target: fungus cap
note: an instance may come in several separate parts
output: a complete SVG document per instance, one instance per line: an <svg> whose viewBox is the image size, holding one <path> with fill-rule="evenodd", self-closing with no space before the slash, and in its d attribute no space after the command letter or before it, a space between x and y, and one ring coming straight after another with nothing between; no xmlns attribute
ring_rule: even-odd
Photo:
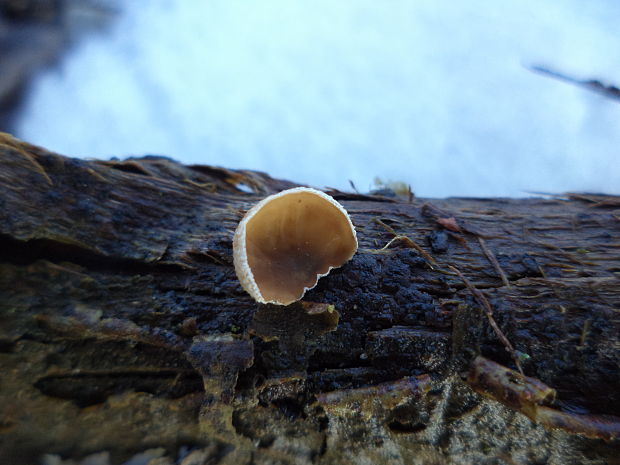
<svg viewBox="0 0 620 465"><path fill-rule="evenodd" d="M334 268L340 267L354 255L357 249L357 241L355 229L345 209L329 195L315 189L299 187L283 191L265 198L248 211L237 227L233 240L233 253L235 270L243 288L258 302L287 305L302 298L306 291L313 288L321 277L326 275Z"/></svg>

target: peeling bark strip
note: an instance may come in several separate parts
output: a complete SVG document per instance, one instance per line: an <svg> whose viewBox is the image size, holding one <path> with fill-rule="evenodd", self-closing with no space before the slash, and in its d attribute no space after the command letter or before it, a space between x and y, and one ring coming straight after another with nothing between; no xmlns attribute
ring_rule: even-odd
<svg viewBox="0 0 620 465"><path fill-rule="evenodd" d="M322 280L295 307L259 307L240 287L232 266L232 234L244 212L264 196L296 185L261 173L203 166L184 166L164 157L149 157L117 161L88 161L64 157L0 134L0 416L0 463L20 465L57 460L96 456L118 465L139 453L168 464L203 462L220 464L443 463L614 463L618 448L617 419L620 415L620 197L576 193L548 199L416 199L330 192L350 213L361 247L351 261ZM522 364L524 376L516 372L516 359ZM495 326L484 315L491 307ZM476 299L465 282L485 299Z"/></svg>

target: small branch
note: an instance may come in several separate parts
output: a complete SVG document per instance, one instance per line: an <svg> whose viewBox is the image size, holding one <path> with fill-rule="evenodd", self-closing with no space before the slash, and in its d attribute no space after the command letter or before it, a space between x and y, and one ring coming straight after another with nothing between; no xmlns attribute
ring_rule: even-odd
<svg viewBox="0 0 620 465"><path fill-rule="evenodd" d="M528 68L534 72L581 87L617 101L620 101L620 88L613 85L607 85L598 80L582 80L548 69L544 67L535 65Z"/></svg>

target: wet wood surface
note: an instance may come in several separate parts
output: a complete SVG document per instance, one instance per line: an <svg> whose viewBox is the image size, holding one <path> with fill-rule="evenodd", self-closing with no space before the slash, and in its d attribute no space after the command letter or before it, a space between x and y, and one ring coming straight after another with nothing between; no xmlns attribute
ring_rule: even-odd
<svg viewBox="0 0 620 465"><path fill-rule="evenodd" d="M102 452L113 465L142 452L154 463L499 463L616 463L620 417L620 197L578 194L522 199L426 199L329 191L349 212L357 231L360 249L350 262L321 280L299 303L288 307L258 306L239 286L232 264L232 234L243 213L262 197L296 185L261 173L204 166L186 166L160 156L114 161L71 159L2 135L0 146L0 463L36 463L42 456L78 460ZM488 302L492 317L467 286L459 274ZM510 352L500 334L515 348Z"/></svg>

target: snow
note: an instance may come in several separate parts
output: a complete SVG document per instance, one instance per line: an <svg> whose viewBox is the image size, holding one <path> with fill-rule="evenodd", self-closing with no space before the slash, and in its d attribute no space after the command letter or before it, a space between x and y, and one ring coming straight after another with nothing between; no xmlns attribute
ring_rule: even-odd
<svg viewBox="0 0 620 465"><path fill-rule="evenodd" d="M527 70L530 65L543 65L581 79L600 78L620 85L620 4L614 0L568 0L549 2L526 0L449 2L445 0L311 0L265 0L257 3L238 0L150 0L146 2L123 2L124 9L109 34L94 35L73 50L61 65L37 79L17 127L17 136L67 155L104 158L148 154L164 154L186 163L199 163L260 170L275 176L313 185L349 189L349 179L361 190L372 188L374 178L409 183L418 196L524 196L529 191L588 191L620 193L620 102Z"/></svg>

